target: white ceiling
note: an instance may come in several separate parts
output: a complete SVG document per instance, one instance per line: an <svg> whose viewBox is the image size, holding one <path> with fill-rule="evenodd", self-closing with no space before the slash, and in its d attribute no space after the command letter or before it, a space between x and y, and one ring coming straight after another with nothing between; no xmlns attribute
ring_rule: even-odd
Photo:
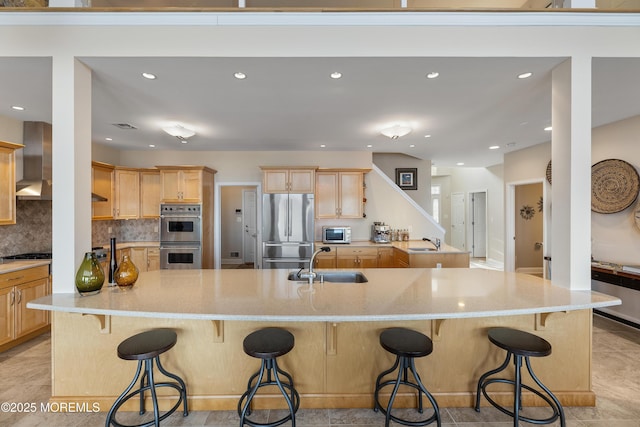
<svg viewBox="0 0 640 427"><path fill-rule="evenodd" d="M504 153L551 140L550 134L542 129L551 124L551 70L565 58L172 58L92 58L81 58L93 71L92 141L126 150L133 149L150 150L148 144L156 144L156 149L189 150L309 150L397 152L432 161L443 168L463 161L466 166L488 166L501 163ZM51 121L51 60L47 58L0 58L0 115L20 120ZM640 59L596 59L593 68L593 127L640 114ZM160 129L174 120L192 128L198 133L184 145ZM395 142L379 134L380 129L397 123L411 125L413 132ZM120 130L113 123L129 123L137 130ZM159 76L155 81L141 78L141 72L151 72ZM521 80L515 76L526 71L534 72L532 78ZM237 70L247 74L246 80L236 80L233 75ZM328 76L339 70L344 76L336 81ZM434 70L441 74L435 80L424 76ZM20 112L11 110L11 105L23 105L27 110ZM490 145L500 145L500 150L488 150Z"/></svg>

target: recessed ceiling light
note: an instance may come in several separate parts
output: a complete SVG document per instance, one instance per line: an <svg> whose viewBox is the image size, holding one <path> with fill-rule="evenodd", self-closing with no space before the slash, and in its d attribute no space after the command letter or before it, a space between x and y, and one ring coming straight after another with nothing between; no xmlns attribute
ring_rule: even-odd
<svg viewBox="0 0 640 427"><path fill-rule="evenodd" d="M430 138L432 136L429 134L423 136L426 138Z"/></svg>
<svg viewBox="0 0 640 427"><path fill-rule="evenodd" d="M241 72L236 72L235 74L234 72L234 77L241 80L246 78L247 77L245 73Z"/></svg>
<svg viewBox="0 0 640 427"><path fill-rule="evenodd" d="M106 141L112 141L113 139L109 137L105 138Z"/></svg>
<svg viewBox="0 0 640 427"><path fill-rule="evenodd" d="M410 148L414 148L415 146L415 144L413 144L409 145Z"/></svg>
<svg viewBox="0 0 640 427"><path fill-rule="evenodd" d="M20 106L12 106L11 108L14 110L20 111L24 111L25 109L24 107Z"/></svg>
<svg viewBox="0 0 640 427"><path fill-rule="evenodd" d="M463 166L464 164L464 162L459 162L455 164L458 166Z"/></svg>
<svg viewBox="0 0 640 427"><path fill-rule="evenodd" d="M439 73L437 72L431 72L425 75L429 79L433 79L438 77L439 75Z"/></svg>
<svg viewBox="0 0 640 427"><path fill-rule="evenodd" d="M143 72L142 75L145 78L151 80L153 80L157 78L158 77L154 74L146 72Z"/></svg>
<svg viewBox="0 0 640 427"><path fill-rule="evenodd" d="M338 72L334 72L330 74L330 77L333 79L340 79L342 77L342 73Z"/></svg>
<svg viewBox="0 0 640 427"><path fill-rule="evenodd" d="M371 145L373 144L369 144L365 147L370 148L374 147Z"/></svg>
<svg viewBox="0 0 640 427"><path fill-rule="evenodd" d="M155 145L153 144L149 144L150 149L151 148L155 148Z"/></svg>
<svg viewBox="0 0 640 427"><path fill-rule="evenodd" d="M321 144L320 146L321 148L325 148L327 146L325 144Z"/></svg>
<svg viewBox="0 0 640 427"><path fill-rule="evenodd" d="M547 126L549 127L545 127L544 130L547 131L552 131L552 126Z"/></svg>
<svg viewBox="0 0 640 427"><path fill-rule="evenodd" d="M500 146L498 145L492 145L494 146L490 146L489 149L491 150L495 150L500 148Z"/></svg>
<svg viewBox="0 0 640 427"><path fill-rule="evenodd" d="M186 144L189 142L185 139L181 139L180 141L182 144Z"/></svg>
<svg viewBox="0 0 640 427"><path fill-rule="evenodd" d="M524 72L526 73L519 74L517 77L520 79L525 79L532 76L532 73L530 72Z"/></svg>

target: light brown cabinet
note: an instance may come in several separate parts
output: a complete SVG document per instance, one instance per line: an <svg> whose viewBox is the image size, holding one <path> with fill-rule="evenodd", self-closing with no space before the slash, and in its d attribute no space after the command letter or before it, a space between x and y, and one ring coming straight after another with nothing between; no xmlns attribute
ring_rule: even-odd
<svg viewBox="0 0 640 427"><path fill-rule="evenodd" d="M205 167L195 166L158 166L160 173L160 197L162 202L171 203L203 203L205 195L203 188L209 185L213 186L213 175L216 171Z"/></svg>
<svg viewBox="0 0 640 427"><path fill-rule="evenodd" d="M94 161L92 164L92 193L106 199L103 201L92 201L92 219L97 220L109 220L114 218L114 180L115 166L104 163Z"/></svg>
<svg viewBox="0 0 640 427"><path fill-rule="evenodd" d="M314 269L318 269L337 268L336 252L335 247L329 252L323 252L318 254L315 259L314 264Z"/></svg>
<svg viewBox="0 0 640 427"><path fill-rule="evenodd" d="M383 248L377 248L378 259L377 266L379 268L391 268L395 267L394 256L394 248L390 247L385 247Z"/></svg>
<svg viewBox="0 0 640 427"><path fill-rule="evenodd" d="M158 218L160 214L160 192L161 182L160 173L158 170L146 169L139 171L140 179L140 218Z"/></svg>
<svg viewBox="0 0 640 427"><path fill-rule="evenodd" d="M159 248L147 248L147 271L154 271L160 269L160 252Z"/></svg>
<svg viewBox="0 0 640 427"><path fill-rule="evenodd" d="M140 176L138 170L128 168L116 167L114 172L115 192L115 204L114 219L135 219L140 217Z"/></svg>
<svg viewBox="0 0 640 427"><path fill-rule="evenodd" d="M296 168L274 167L260 167L263 171L263 189L264 193L314 193L315 183L315 171L318 167L302 167Z"/></svg>
<svg viewBox="0 0 640 427"><path fill-rule="evenodd" d="M15 151L23 147L23 145L0 141L0 225L16 224L16 194L15 157Z"/></svg>
<svg viewBox="0 0 640 427"><path fill-rule="evenodd" d="M27 309L26 304L30 301L50 294L49 266L45 265L4 274L0 274L0 352L16 345L31 337L48 330L49 324L49 315L48 311Z"/></svg>
<svg viewBox="0 0 640 427"><path fill-rule="evenodd" d="M337 268L378 268L378 248L356 247L338 247L336 250L336 254Z"/></svg>
<svg viewBox="0 0 640 427"><path fill-rule="evenodd" d="M315 203L315 214L316 218L320 219L343 218L363 218L364 190L364 175L366 172L362 170L320 170L316 172Z"/></svg>

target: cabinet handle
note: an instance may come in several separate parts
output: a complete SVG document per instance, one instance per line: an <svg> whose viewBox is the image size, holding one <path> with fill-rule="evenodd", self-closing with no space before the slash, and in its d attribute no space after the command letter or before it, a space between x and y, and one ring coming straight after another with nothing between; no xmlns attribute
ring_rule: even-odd
<svg viewBox="0 0 640 427"><path fill-rule="evenodd" d="M11 293L10 301L10 305L14 305L15 301L15 290L12 290Z"/></svg>
<svg viewBox="0 0 640 427"><path fill-rule="evenodd" d="M11 278L6 281L14 281L19 280L24 278L24 276L16 276L18 277Z"/></svg>
<svg viewBox="0 0 640 427"><path fill-rule="evenodd" d="M17 292L18 296L16 304L17 303L18 305L21 301L21 297L22 293L21 290L18 290Z"/></svg>

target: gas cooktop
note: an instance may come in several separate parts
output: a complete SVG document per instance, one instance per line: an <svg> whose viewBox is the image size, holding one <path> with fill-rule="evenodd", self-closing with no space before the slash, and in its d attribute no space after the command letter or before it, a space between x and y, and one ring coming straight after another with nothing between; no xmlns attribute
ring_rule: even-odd
<svg viewBox="0 0 640 427"><path fill-rule="evenodd" d="M27 253L8 256L4 257L5 260L49 260L53 258L51 252L41 252L39 253Z"/></svg>

